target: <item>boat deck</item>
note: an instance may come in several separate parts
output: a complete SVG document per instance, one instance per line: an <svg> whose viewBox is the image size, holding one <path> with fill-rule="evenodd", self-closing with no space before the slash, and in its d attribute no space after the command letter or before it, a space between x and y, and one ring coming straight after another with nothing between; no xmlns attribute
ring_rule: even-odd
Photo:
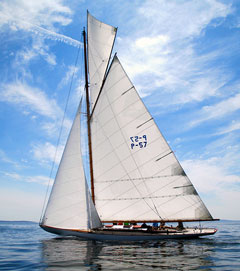
<svg viewBox="0 0 240 271"><path fill-rule="evenodd" d="M105 227L92 230L67 229L56 228L44 225L40 225L43 229L49 232L60 235L65 236L74 236L86 239L104 241L146 241L150 240L171 239L180 239L197 238L203 236L216 234L217 230L213 228L185 228L181 229L173 228L167 228L161 229L159 228L155 229L151 227L145 228L137 227L139 228L123 227Z"/></svg>

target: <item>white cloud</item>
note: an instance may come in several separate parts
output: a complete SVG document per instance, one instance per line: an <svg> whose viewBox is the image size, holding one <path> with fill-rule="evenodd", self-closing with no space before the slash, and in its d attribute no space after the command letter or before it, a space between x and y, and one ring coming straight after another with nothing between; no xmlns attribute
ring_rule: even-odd
<svg viewBox="0 0 240 271"><path fill-rule="evenodd" d="M1 31L9 31L10 30L14 32L21 30L32 33L34 38L43 39L49 39L58 41L66 43L73 46L79 47L82 43L76 40L62 34L56 33L58 26L65 26L71 23L71 18L72 12L69 7L65 6L62 0L40 0L36 1L20 0L15 0L11 1L2 1L0 4L0 21ZM31 58L31 52L30 50L28 53ZM27 57L27 51L25 56Z"/></svg>
<svg viewBox="0 0 240 271"><path fill-rule="evenodd" d="M181 162L187 174L194 185L207 206L210 210L212 214L215 218L228 219L239 219L239 207L236 203L236 199L239 199L240 195L240 176L235 174L230 173L231 171L224 162L228 158L226 155L225 159L217 157L213 157L206 160L188 160Z"/></svg>
<svg viewBox="0 0 240 271"><path fill-rule="evenodd" d="M162 34L152 37L143 37L136 39L135 44L136 48L143 50L147 55L155 53L164 47L169 41L169 37L166 35L160 35Z"/></svg>
<svg viewBox="0 0 240 271"><path fill-rule="evenodd" d="M49 64L52 65L56 65L56 56L52 53L48 53L49 49L42 39L36 37L33 41L33 43L31 47L24 48L24 49L17 52L17 62L14 64L17 65L17 64L20 66L24 64L26 64L31 60L37 57L41 57L40 56Z"/></svg>
<svg viewBox="0 0 240 271"><path fill-rule="evenodd" d="M4 175L7 177L10 177L11 179L20 180L21 178L21 176L19 174L15 173L10 173L6 172Z"/></svg>
<svg viewBox="0 0 240 271"><path fill-rule="evenodd" d="M218 135L225 134L238 130L240 130L240 121L236 121L234 119L228 127L223 127L225 128L219 129L219 130L216 134Z"/></svg>
<svg viewBox="0 0 240 271"><path fill-rule="evenodd" d="M14 0L12 1L2 1L0 4L1 15L0 18L0 25L9 25L12 30L20 29L27 30L33 26L31 25L36 25L49 28L50 29L55 29L56 24L62 25L66 25L71 22L70 15L71 15L71 11L68 7L63 5L63 0L40 0L36 1L20 0Z"/></svg>
<svg viewBox="0 0 240 271"><path fill-rule="evenodd" d="M49 142L44 142L46 143L42 143L32 144L32 148L31 152L33 153L34 158L40 162L41 164L45 164L53 161L57 164L59 163L64 149L64 145L58 146L58 149L56 149L56 146L55 146Z"/></svg>
<svg viewBox="0 0 240 271"><path fill-rule="evenodd" d="M45 39L49 39L62 42L77 47L81 46L81 42L78 41L64 35L57 33L61 27L65 26L71 23L72 12L69 7L66 6L62 0L51 0L53 1L45 0L34 1L22 0L15 0L11 1L2 1L0 4L0 32L6 33L12 39L27 39L26 45L17 51L15 60L12 65L12 68L17 70L18 74L22 73L23 78L31 78L31 74L30 70L27 70L27 64L34 59L41 57L50 65L56 65L57 63L56 57L54 53L49 51L51 48L46 44Z"/></svg>
<svg viewBox="0 0 240 271"><path fill-rule="evenodd" d="M158 32L166 34L172 38L170 39L176 40L188 38L199 35L204 28L214 19L220 17L226 17L231 11L231 6L227 5L215 0L191 1L181 1L175 0L171 1L161 0L148 0L138 9L138 13L143 17L144 24L148 26L151 30L151 34L153 32L158 33Z"/></svg>
<svg viewBox="0 0 240 271"><path fill-rule="evenodd" d="M197 125L203 122L208 120L215 119L225 116L234 112L240 109L240 94L236 94L235 96L231 97L220 102L216 104L208 106L204 106L198 114L198 116L195 120L190 123L190 127L191 126Z"/></svg>
<svg viewBox="0 0 240 271"><path fill-rule="evenodd" d="M48 39L55 41L57 41L62 42L75 47L81 47L83 46L82 42L81 42L70 37L44 28L34 24L27 22L21 22L28 26L23 30L31 33L32 33L35 38ZM20 28L15 28L15 31L20 30L22 29Z"/></svg>
<svg viewBox="0 0 240 271"><path fill-rule="evenodd" d="M8 157L4 151L0 149L0 159L2 162L10 164L16 167L20 166L19 165L19 164Z"/></svg>
<svg viewBox="0 0 240 271"><path fill-rule="evenodd" d="M207 26L216 19L224 19L231 11L231 6L214 0L208 1L163 1L165 0L153 1L150 0L145 2L137 11L141 19L137 16L134 20L138 20L138 27L136 33L131 33L131 37L123 38L118 38L119 51L119 55L123 62L126 70L137 86L140 93L144 96L151 94L153 95L152 104L158 106L160 102L162 106L174 104L183 104L194 101L202 101L209 97L219 95L218 91L229 79L230 75L220 67L211 66L211 62L215 60L222 55L222 51L209 52L199 56L195 48L194 38L199 37Z"/></svg>
<svg viewBox="0 0 240 271"><path fill-rule="evenodd" d="M37 176L28 176L26 179L27 182L36 183L42 184L48 186L48 185L52 185L53 184L53 180L51 177L51 179L48 177L39 175Z"/></svg>
<svg viewBox="0 0 240 271"><path fill-rule="evenodd" d="M234 190L233 188L235 184L240 185L240 176L229 174L227 168L222 166L222 159L214 157L206 160L188 160L181 162L188 175L200 192L205 193L216 193L219 191L230 190L228 191Z"/></svg>
<svg viewBox="0 0 240 271"><path fill-rule="evenodd" d="M82 98L85 90L85 83L82 79L78 79L76 85L77 85L76 90L76 96L75 98L78 102L81 98L81 96Z"/></svg>
<svg viewBox="0 0 240 271"><path fill-rule="evenodd" d="M29 86L25 83L18 81L11 83L2 85L0 92L1 94L0 101L8 102L14 104L18 105L18 107L27 109L39 114L50 118L55 119L62 115L62 110L58 106L54 99L50 99L46 96L44 92L37 88Z"/></svg>
<svg viewBox="0 0 240 271"><path fill-rule="evenodd" d="M30 183L36 183L47 186L53 184L53 179L51 178L50 180L50 177L38 175L34 176L30 176L22 175L18 173L14 172L1 172L5 179L13 181L27 182Z"/></svg>
<svg viewBox="0 0 240 271"><path fill-rule="evenodd" d="M77 67L70 65L72 66L69 66L66 70L65 76L62 79L59 84L59 86L60 88L66 85L67 84L69 84L74 75L76 75L79 69Z"/></svg>

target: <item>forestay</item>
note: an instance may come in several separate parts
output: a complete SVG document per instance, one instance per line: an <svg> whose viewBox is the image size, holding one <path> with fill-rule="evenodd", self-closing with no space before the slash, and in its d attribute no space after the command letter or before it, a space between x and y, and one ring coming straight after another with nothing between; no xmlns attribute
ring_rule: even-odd
<svg viewBox="0 0 240 271"><path fill-rule="evenodd" d="M100 21L95 18L88 12L88 32L87 36L88 40L88 56L90 89L91 104L93 108L100 90L102 84L111 53L116 34L116 28L106 24Z"/></svg>
<svg viewBox="0 0 240 271"><path fill-rule="evenodd" d="M213 219L177 160L174 154L163 137L149 112L147 110L116 56L115 56L109 70L108 74L91 119L92 145L96 207L101 221L138 221L171 220L210 220Z"/></svg>
<svg viewBox="0 0 240 271"><path fill-rule="evenodd" d="M93 228L100 227L101 223L90 195L86 181L82 162L82 158L80 142L80 105L77 113L66 144L51 193L42 223L44 225L58 228L69 229L80 229L87 230Z"/></svg>

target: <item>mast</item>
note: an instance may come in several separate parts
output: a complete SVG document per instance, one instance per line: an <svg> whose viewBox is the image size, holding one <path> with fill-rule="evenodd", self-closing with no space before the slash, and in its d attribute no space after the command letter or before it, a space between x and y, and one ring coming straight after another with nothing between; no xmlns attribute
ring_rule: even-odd
<svg viewBox="0 0 240 271"><path fill-rule="evenodd" d="M83 31L84 47L84 54L85 72L85 83L86 97L87 115L87 120L88 138L89 157L90 174L91 180L91 190L92 200L95 205L94 181L93 172L93 168L92 149L91 135L90 118L90 104L89 97L88 80L88 76L87 57L86 36L85 27Z"/></svg>

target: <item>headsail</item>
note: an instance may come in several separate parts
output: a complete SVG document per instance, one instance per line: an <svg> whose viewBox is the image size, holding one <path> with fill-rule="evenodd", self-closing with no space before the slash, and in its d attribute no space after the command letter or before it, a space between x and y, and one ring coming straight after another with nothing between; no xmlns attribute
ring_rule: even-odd
<svg viewBox="0 0 240 271"><path fill-rule="evenodd" d="M99 93L109 61L111 54L112 49L116 34L116 28L102 22L93 17L89 12L88 15L88 32L87 36L88 40L88 51L89 73L90 88L91 98L91 104L93 108Z"/></svg>
<svg viewBox="0 0 240 271"><path fill-rule="evenodd" d="M175 156L160 132L151 115L147 110L116 56L115 56L110 67L106 80L92 116L91 120L95 193L96 208L102 221L145 221L164 220L168 221L181 220L212 220L211 215L201 200L195 189L183 170Z"/></svg>
<svg viewBox="0 0 240 271"><path fill-rule="evenodd" d="M80 140L80 126L81 106L79 106L78 110L73 123L65 148L58 170L52 190L45 213L43 219L42 224L53 227L67 229L81 229L85 230L102 226L100 221L94 205L93 205L86 181L83 167Z"/></svg>

